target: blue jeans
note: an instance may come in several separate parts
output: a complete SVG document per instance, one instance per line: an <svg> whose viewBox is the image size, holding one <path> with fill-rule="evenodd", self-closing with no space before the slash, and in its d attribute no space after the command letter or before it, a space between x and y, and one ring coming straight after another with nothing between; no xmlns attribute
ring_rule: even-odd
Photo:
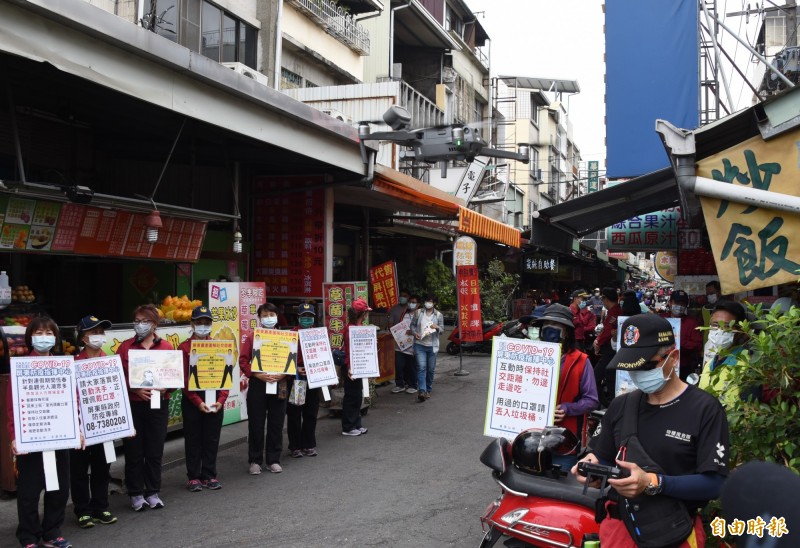
<svg viewBox="0 0 800 548"><path fill-rule="evenodd" d="M421 392L431 392L432 385L436 366L436 354L432 346L427 346L416 343L414 344L418 373L418 390Z"/></svg>

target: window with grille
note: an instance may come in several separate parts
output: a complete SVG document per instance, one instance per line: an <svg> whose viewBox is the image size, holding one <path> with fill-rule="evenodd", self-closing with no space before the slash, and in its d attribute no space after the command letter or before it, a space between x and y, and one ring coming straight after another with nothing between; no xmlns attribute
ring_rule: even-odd
<svg viewBox="0 0 800 548"><path fill-rule="evenodd" d="M302 78L300 75L293 72L287 69L282 67L281 72L281 89L296 89L302 87Z"/></svg>

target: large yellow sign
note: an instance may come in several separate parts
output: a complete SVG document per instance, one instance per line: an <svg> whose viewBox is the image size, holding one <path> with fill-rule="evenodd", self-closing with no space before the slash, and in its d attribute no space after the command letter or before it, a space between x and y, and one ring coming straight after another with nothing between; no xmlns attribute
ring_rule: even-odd
<svg viewBox="0 0 800 548"><path fill-rule="evenodd" d="M800 215L771 209L704 197L701 202L723 293L745 291L795 281L800 277ZM797 143L800 139L800 129L765 142L760 135L698 162L696 175L735 185L800 197L800 172Z"/></svg>

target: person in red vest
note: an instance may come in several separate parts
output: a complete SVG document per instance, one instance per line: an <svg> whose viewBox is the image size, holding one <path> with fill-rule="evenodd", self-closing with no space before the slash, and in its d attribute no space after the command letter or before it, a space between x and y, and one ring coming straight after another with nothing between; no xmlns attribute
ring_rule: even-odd
<svg viewBox="0 0 800 548"><path fill-rule="evenodd" d="M586 422L585 418L588 413L599 408L599 402L592 364L585 353L576 348L575 331L572 312L569 307L558 304L550 304L542 317L535 320L534 324L539 326L540 339L543 341L561 344L561 364L554 422L558 426L565 427L574 433L578 439L582 440ZM561 465L561 470L569 470L577 461L577 450L572 454L564 456L553 455L553 463Z"/></svg>

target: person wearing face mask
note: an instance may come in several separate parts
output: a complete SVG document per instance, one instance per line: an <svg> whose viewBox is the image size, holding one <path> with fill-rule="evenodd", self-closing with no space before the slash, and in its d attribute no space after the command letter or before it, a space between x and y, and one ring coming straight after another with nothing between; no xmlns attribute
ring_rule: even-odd
<svg viewBox="0 0 800 548"><path fill-rule="evenodd" d="M412 318L410 327L415 339L414 348L417 363L418 377L418 401L423 402L430 398L436 365L437 354L439 350L439 335L443 328L443 315L435 307L435 296L429 295L424 302L424 309L417 312Z"/></svg>
<svg viewBox="0 0 800 548"><path fill-rule="evenodd" d="M416 363L413 346L402 351L395 340L395 386L390 392L395 394L404 392L412 394L417 393L417 378ZM410 322L417 308L418 299L409 295L408 291L401 291L398 304L390 308L388 321L391 328L407 319Z"/></svg>
<svg viewBox="0 0 800 548"><path fill-rule="evenodd" d="M687 385L678 375L678 360L673 331L667 319L653 314L643 314L629 318L623 323L620 347L608 368L628 371L637 390L621 395L613 401L603 417L600 432L589 441L589 453L581 460L626 468L631 476L607 481L612 488L605 506L607 514L600 525L600 543L605 546L635 546L626 526L620 519L629 508L670 505L670 500L654 498L665 496L682 502L686 510L686 535L681 546L702 546L705 537L698 510L719 496L728 470L730 446L727 418L721 405L714 397L694 386ZM645 532L655 525L662 526L661 518L656 516L646 523L636 519L636 526ZM588 480L578 474L576 465L571 471L582 484Z"/></svg>
<svg viewBox="0 0 800 548"><path fill-rule="evenodd" d="M103 444L96 444L81 450L72 450L70 456L71 495L78 524L81 528L92 528L96 523L113 524L118 520L109 510L109 500L110 465L106 461ZM95 316L91 315L83 318L77 324L75 341L81 349L75 359L82 360L101 357L106 355L102 347L106 342L105 330L113 327L109 320L101 320Z"/></svg>
<svg viewBox="0 0 800 548"><path fill-rule="evenodd" d="M287 407L287 428L290 456L294 458L317 456L317 446L315 434L320 403L320 388L311 389L307 387L305 401L302 406L289 403ZM295 331L315 327L316 311L312 304L304 303L297 307L298 322L299 326L294 328ZM301 348L298 348L297 374L296 379L289 378L289 388L290 394L294 380L301 380L307 382L306 372Z"/></svg>
<svg viewBox="0 0 800 548"><path fill-rule="evenodd" d="M269 373L251 370L252 357L258 356L257 360L260 368L260 342L249 338L245 343L239 358L240 371L249 379L246 402L248 415L248 449L249 475L260 475L265 457L267 467L271 473L282 473L280 459L282 448L283 428L287 411L288 389L286 375ZM260 327L268 329L277 329L278 318L276 306L270 302L259 306L257 313ZM266 394L267 383L277 383L277 394Z"/></svg>
<svg viewBox="0 0 800 548"><path fill-rule="evenodd" d="M675 290L670 294L669 307L668 317L679 318L681 322L680 340L681 344L680 353L680 378L685 381L689 375L693 373L701 363L703 344L703 333L697 329L701 325L694 317L687 315L689 300L688 294L682 290Z"/></svg>
<svg viewBox="0 0 800 548"><path fill-rule="evenodd" d="M7 385L6 401L7 430L11 445L11 451L16 460L17 480L17 502L18 524L16 536L21 545L27 547L34 547L42 546L50 548L69 548L73 545L62 536L61 531L64 522L67 502L69 498L70 472L70 450L55 450L56 467L59 489L51 491L46 490L46 484L42 452L23 453L17 450L15 441L14 412L12 394L12 382ZM50 317L40 316L30 321L25 332L25 343L28 349L28 356L52 356L59 333L58 325ZM39 514L41 491L45 491L44 495L43 516Z"/></svg>
<svg viewBox="0 0 800 548"><path fill-rule="evenodd" d="M745 309L741 304L732 301L722 300L717 302L711 316L707 342L704 348L704 363L698 385L701 389L708 390L713 387L715 392L723 394L721 401L726 406L741 396L738 390L728 389L728 383L731 374L729 368L736 366L738 354L747 349L749 338L748 334L739 329L739 324L747 319ZM744 396L757 395L749 390ZM718 368L722 368L717 374L713 374Z"/></svg>
<svg viewBox="0 0 800 548"><path fill-rule="evenodd" d="M169 414L168 401L173 390L149 388L129 389L130 402L133 424L137 434L133 437L123 440L125 459L125 481L132 509L138 513L146 508L159 509L165 507L160 495L163 451L166 437ZM126 377L128 376L129 351L133 349L150 351L175 350L170 342L158 336L157 329L159 318L158 311L153 304L137 306L133 314L134 337L121 343L117 351L120 357ZM151 398L161 398L160 408L153 409L150 402Z"/></svg>
<svg viewBox="0 0 800 548"><path fill-rule="evenodd" d="M583 289L578 289L571 294L572 301L569 307L573 315L574 332L576 347L581 351L586 351L585 339L587 333L593 332L596 326L596 320L594 315L589 308L586 299L589 295Z"/></svg>
<svg viewBox="0 0 800 548"><path fill-rule="evenodd" d="M594 368L596 382L601 401L605 406L614 398L615 392L616 377L615 373L607 370L607 365L612 360L616 350L617 318L623 314L622 309L618 302L618 294L616 289L611 287L604 287L602 292L603 305L607 311L602 324L603 328L593 343L593 349L598 358Z"/></svg>
<svg viewBox="0 0 800 548"><path fill-rule="evenodd" d="M361 403L363 399L363 384L361 379L352 379L350 370L349 331L351 325L359 326L364 325L368 312L372 310L368 305L367 301L361 298L353 300L347 312L348 316L348 322L343 331L343 350L345 354L345 365L342 371L342 380L344 387L344 396L342 401L341 422L343 436L358 436L366 434L369 430L362 425L361 408Z"/></svg>
<svg viewBox="0 0 800 548"><path fill-rule="evenodd" d="M533 324L540 327L540 340L561 344L561 360L556 405L554 416L555 425L567 428L580 440L586 423L586 414L600 407L592 365L587 355L577 347L576 336L571 309L559 304L551 304L541 318L534 320ZM571 454L563 456L553 455L553 463L561 465L562 470L568 470L577 460L577 450Z"/></svg>
<svg viewBox="0 0 800 548"><path fill-rule="evenodd" d="M221 430L224 416L223 409L229 394L229 390L217 390L215 401L210 407L205 401L204 392L188 390L192 366L196 380L197 372L196 350L192 350L193 341L210 340L213 320L209 308L205 306L194 307L191 316L191 324L193 332L190 338L181 343L178 348L183 353L184 367L184 385L181 403L187 475L187 489L192 492L198 492L205 488L212 490L221 489L221 484L217 478L216 464Z"/></svg>
<svg viewBox="0 0 800 548"><path fill-rule="evenodd" d="M603 302L599 288L595 288L592 293L592 294L588 299L588 307L595 317L597 323L601 323L602 319Z"/></svg>
<svg viewBox="0 0 800 548"><path fill-rule="evenodd" d="M716 304L721 298L721 287L720 282L716 280L712 280L706 284L705 289L706 299L706 303L705 308L713 310Z"/></svg>

